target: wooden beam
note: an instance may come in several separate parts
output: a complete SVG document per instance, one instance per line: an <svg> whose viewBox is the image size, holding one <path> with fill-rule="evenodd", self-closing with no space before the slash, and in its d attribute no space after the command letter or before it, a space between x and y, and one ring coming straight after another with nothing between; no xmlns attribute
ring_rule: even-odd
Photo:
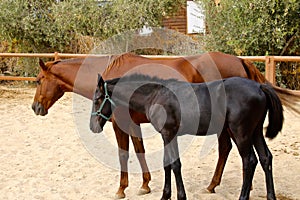
<svg viewBox="0 0 300 200"><path fill-rule="evenodd" d="M0 76L0 80L6 80L21 81L35 81L36 79L36 77L25 77L11 76Z"/></svg>

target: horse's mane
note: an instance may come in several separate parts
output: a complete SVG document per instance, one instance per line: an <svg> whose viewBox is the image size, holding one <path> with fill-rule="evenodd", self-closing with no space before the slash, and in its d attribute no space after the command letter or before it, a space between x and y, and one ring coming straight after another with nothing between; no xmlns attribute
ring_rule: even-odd
<svg viewBox="0 0 300 200"><path fill-rule="evenodd" d="M62 59L53 61L49 61L45 63L47 66L52 66L58 64L63 64L68 63L66 64L79 63L83 63L81 62L85 59L81 58L73 58L69 59Z"/></svg>
<svg viewBox="0 0 300 200"><path fill-rule="evenodd" d="M87 58L70 58L72 59L67 59L59 60L59 62L64 63L76 63L81 62L85 59Z"/></svg>
<svg viewBox="0 0 300 200"><path fill-rule="evenodd" d="M122 67L124 63L129 62L130 59L133 59L134 60L138 58L146 59L148 58L138 55L134 54L134 53L129 52L127 53L122 54L118 55L114 55L116 56L113 60L108 66L105 71L106 72L108 72L112 70L112 69L116 70L121 67Z"/></svg>

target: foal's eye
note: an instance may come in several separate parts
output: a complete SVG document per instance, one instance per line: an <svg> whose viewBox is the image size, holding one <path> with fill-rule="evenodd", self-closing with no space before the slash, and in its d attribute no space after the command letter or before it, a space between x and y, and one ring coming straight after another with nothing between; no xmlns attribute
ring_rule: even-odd
<svg viewBox="0 0 300 200"><path fill-rule="evenodd" d="M99 104L100 96L96 96L94 99L94 103L97 104Z"/></svg>

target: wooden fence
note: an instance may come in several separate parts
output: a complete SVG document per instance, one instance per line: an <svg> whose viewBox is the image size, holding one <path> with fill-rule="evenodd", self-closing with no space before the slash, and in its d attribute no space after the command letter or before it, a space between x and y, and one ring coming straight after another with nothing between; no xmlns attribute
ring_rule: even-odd
<svg viewBox="0 0 300 200"><path fill-rule="evenodd" d="M266 79L270 81L271 83L275 84L276 72L276 62L300 62L300 56L240 56L241 58L254 62L254 61L259 62L264 62L265 64L265 73ZM62 58L62 59L71 58L84 58L88 56L92 56L99 57L104 56L106 55L88 54L68 54L60 53L54 52L56 53L38 53L34 54L24 53L0 53L0 57L21 57L42 58L53 58L56 60ZM29 77L9 76L0 76L0 80L7 80L34 81L36 77ZM169 56L154 56L157 57L171 57ZM153 56L145 56L148 57L155 57ZM177 56L171 56L174 57L179 57Z"/></svg>

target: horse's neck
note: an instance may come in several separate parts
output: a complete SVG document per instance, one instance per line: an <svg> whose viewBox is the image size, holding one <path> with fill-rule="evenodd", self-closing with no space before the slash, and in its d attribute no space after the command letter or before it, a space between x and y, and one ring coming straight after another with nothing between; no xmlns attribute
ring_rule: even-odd
<svg viewBox="0 0 300 200"><path fill-rule="evenodd" d="M51 69L51 73L55 75L60 81L61 82L61 86L64 90L66 92L72 92L74 87L74 83L80 66L79 64L77 65L69 65L58 63L60 64L53 65L53 67Z"/></svg>
<svg viewBox="0 0 300 200"><path fill-rule="evenodd" d="M97 79L97 73L103 73L109 63L110 55L105 57L89 58L82 59L77 62L68 64L64 63L60 66L53 67L54 72L57 77L59 77L66 92L74 92L78 94L87 98L92 99L96 87Z"/></svg>

